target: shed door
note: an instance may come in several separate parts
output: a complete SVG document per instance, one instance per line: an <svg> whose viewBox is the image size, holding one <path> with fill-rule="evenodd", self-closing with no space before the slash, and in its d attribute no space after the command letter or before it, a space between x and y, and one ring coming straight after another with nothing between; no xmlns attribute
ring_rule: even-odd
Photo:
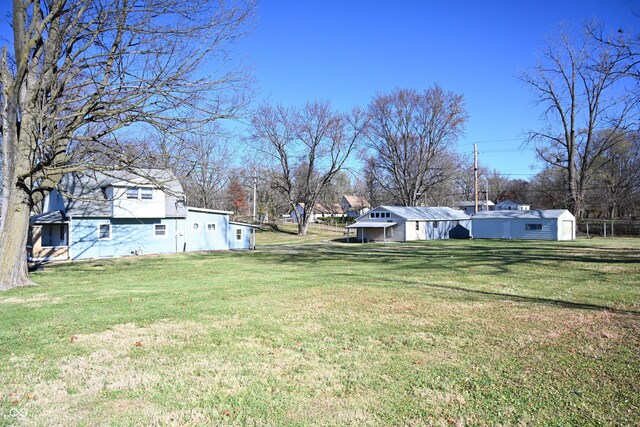
<svg viewBox="0 0 640 427"><path fill-rule="evenodd" d="M509 221L502 221L502 239L511 239L511 222Z"/></svg>
<svg viewBox="0 0 640 427"><path fill-rule="evenodd" d="M573 221L569 220L563 220L562 223L562 240L572 240L573 238Z"/></svg>

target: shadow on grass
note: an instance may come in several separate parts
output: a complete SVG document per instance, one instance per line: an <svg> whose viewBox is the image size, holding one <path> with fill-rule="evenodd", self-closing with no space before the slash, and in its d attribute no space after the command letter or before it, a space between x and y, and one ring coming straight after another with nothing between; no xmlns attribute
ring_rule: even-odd
<svg viewBox="0 0 640 427"><path fill-rule="evenodd" d="M468 273L469 268L484 268L484 271L474 271L474 275L494 277L504 274L516 274L522 269L523 265L532 267L548 265L549 262L558 263L568 271L577 271L583 269L593 276L606 276L607 272L587 267L589 265L640 264L640 250L601 247L594 247L587 245L566 245L553 243L505 242L497 242L493 244L468 242L461 244L437 244L431 245L427 242L416 244L385 244L343 245L335 244L285 245L270 248L262 253L267 263L313 264L346 262L363 263L370 263L385 267L389 271L396 271L400 274L404 271L450 271L452 275L462 273ZM553 305L569 308L591 310L605 310L617 313L640 315L639 311L620 309L604 305L566 301L558 299L520 295L454 286L403 281L399 278L393 280L400 283L519 301Z"/></svg>
<svg viewBox="0 0 640 427"><path fill-rule="evenodd" d="M640 316L640 311L613 308L609 306L594 304L574 302L556 299L539 297L526 296L514 294L479 290L447 285L418 283L403 281L403 283L421 287L425 287L472 294L494 297L498 297L502 299L530 303L552 305L559 306L565 308L602 311L608 311L614 313L635 315Z"/></svg>
<svg viewBox="0 0 640 427"><path fill-rule="evenodd" d="M298 235L297 231L293 230L288 230L280 228L277 224L262 224L260 228L261 233L262 232L276 232L285 234L290 235Z"/></svg>

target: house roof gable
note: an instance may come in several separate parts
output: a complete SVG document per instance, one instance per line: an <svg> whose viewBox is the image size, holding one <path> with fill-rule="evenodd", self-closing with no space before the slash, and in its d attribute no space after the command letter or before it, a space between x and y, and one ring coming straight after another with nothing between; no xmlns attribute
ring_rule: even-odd
<svg viewBox="0 0 640 427"><path fill-rule="evenodd" d="M406 220L460 220L467 220L471 218L468 215L460 211L447 207L419 207L391 206L381 205L371 210L373 211L384 210ZM362 215L358 219L368 216L371 211Z"/></svg>

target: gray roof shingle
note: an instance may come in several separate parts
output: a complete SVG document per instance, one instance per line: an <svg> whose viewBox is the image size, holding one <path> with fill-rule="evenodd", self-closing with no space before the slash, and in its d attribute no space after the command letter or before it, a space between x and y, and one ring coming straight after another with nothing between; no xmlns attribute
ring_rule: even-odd
<svg viewBox="0 0 640 427"><path fill-rule="evenodd" d="M487 211L482 211L473 216L473 220L480 219L494 219L498 218L511 219L545 219L558 218L567 212L571 215L569 211L565 209L557 209L555 210L509 210Z"/></svg>
<svg viewBox="0 0 640 427"><path fill-rule="evenodd" d="M384 205L374 209L384 209L406 220L467 220L471 218L463 212L447 207L416 207L394 206L388 206Z"/></svg>

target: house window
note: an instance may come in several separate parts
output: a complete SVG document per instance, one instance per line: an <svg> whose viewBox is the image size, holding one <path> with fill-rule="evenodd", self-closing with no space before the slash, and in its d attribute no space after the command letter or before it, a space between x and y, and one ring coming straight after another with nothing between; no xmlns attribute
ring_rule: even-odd
<svg viewBox="0 0 640 427"><path fill-rule="evenodd" d="M108 224L99 224L98 227L98 235L99 240L110 240L111 238L111 224L106 223Z"/></svg>
<svg viewBox="0 0 640 427"><path fill-rule="evenodd" d="M385 212L385 217L388 218L390 218L390 214L388 211L386 214Z"/></svg>
<svg viewBox="0 0 640 427"><path fill-rule="evenodd" d="M194 232L198 232L200 228L200 227L199 223L195 222L193 223L192 224L192 231Z"/></svg>
<svg viewBox="0 0 640 427"><path fill-rule="evenodd" d="M126 191L126 195L127 199L137 199L138 197L138 188L136 187L128 187Z"/></svg>
<svg viewBox="0 0 640 427"><path fill-rule="evenodd" d="M538 231L542 230L542 224L526 224L525 227L526 230L533 230Z"/></svg>
<svg viewBox="0 0 640 427"><path fill-rule="evenodd" d="M167 233L166 226L166 224L155 224L154 227L154 236L159 237L166 237Z"/></svg>
<svg viewBox="0 0 640 427"><path fill-rule="evenodd" d="M374 213L370 213L370 218L373 219L374 217Z"/></svg>
<svg viewBox="0 0 640 427"><path fill-rule="evenodd" d="M216 229L216 224L214 223L211 223L207 224L207 231L210 232L214 232Z"/></svg>
<svg viewBox="0 0 640 427"><path fill-rule="evenodd" d="M418 231L419 231L419 223L420 222L416 221L415 226L415 230Z"/></svg>
<svg viewBox="0 0 640 427"><path fill-rule="evenodd" d="M237 229L236 232L236 240L242 240L242 229Z"/></svg>
<svg viewBox="0 0 640 427"><path fill-rule="evenodd" d="M140 198L143 199L148 200L153 198L153 188L151 187L141 187L140 190Z"/></svg>

